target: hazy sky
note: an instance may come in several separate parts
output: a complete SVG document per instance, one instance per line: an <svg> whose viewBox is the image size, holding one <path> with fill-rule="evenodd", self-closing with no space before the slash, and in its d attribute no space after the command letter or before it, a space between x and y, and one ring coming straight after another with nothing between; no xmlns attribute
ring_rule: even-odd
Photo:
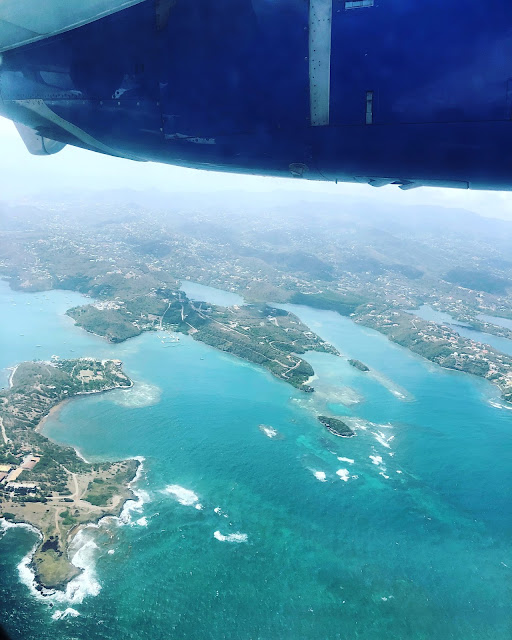
<svg viewBox="0 0 512 640"><path fill-rule="evenodd" d="M323 194L338 198L342 203L344 197L356 197L368 205L374 200L399 205L438 205L468 209L482 215L512 219L512 193L467 191L423 188L403 192L396 187L390 186L377 189L365 185L339 184L290 179L265 178L200 171L150 163L140 163L99 154L70 147L53 156L41 157L29 155L13 124L4 118L0 118L0 172L1 188L0 199L20 199L32 193L65 191L82 189L95 190L127 188L140 190L155 189L165 192L186 191L244 190L249 192L296 191L311 194Z"/></svg>

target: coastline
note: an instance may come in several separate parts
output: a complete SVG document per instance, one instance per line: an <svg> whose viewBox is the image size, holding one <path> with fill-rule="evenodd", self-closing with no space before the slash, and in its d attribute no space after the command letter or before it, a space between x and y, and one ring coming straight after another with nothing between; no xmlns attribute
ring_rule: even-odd
<svg viewBox="0 0 512 640"><path fill-rule="evenodd" d="M45 423L49 418L57 416L64 406L72 400L72 398L66 398L55 405L51 408L47 414L43 416L34 429L36 433L41 433Z"/></svg>
<svg viewBox="0 0 512 640"><path fill-rule="evenodd" d="M130 523L130 511L140 511L145 501L144 496L140 495L133 487L140 479L145 459L141 456L134 456L128 460L136 460L138 464L133 478L126 486L127 494L119 503L111 513L99 514L97 518L78 525L68 533L66 553L69 564L72 569L68 578L60 583L51 587L45 587L38 578L35 557L44 540L44 534L38 526L29 522L19 521L13 521L0 517L0 529L7 530L13 528L24 528L34 533L38 539L32 547L23 557L18 565L20 580L29 590L34 597L54 603L78 604L88 595L97 595L100 589L99 585L94 579L93 567L84 563L79 553L89 544L87 540L76 549L72 549L74 542L89 529L95 529L99 527L103 519L114 519L122 526ZM70 551L74 552L70 558Z"/></svg>
<svg viewBox="0 0 512 640"><path fill-rule="evenodd" d="M130 384L125 386L118 385L99 390L78 392L71 397L63 399L56 404L44 415L41 418L34 428L36 433L41 433L44 424L49 418L57 415L61 411L63 407L77 397L87 395L93 395L106 393L118 389L128 389L133 388L134 382L130 377L129 379ZM85 461L82 455L75 449L76 453ZM59 443L54 443L60 446Z"/></svg>
<svg viewBox="0 0 512 640"><path fill-rule="evenodd" d="M109 387L75 392L72 396L59 399L51 393L46 396L46 405L39 406L39 418L29 431L39 434L56 449L43 450L62 477L59 481L64 484L54 486L44 475L39 497L34 500L24 500L6 492L1 511L8 517L0 518L5 526L26 526L37 531L39 538L25 564L25 569L33 574L34 588L38 591L49 590L62 592L83 570L73 562L72 548L77 535L89 526L95 526L104 517L121 517L129 502L138 506L139 500L134 485L140 476L143 459L139 457L111 462L107 461L91 464L72 446L77 459L61 460L58 450L67 447L41 433L49 417L57 414L67 402L80 395L97 394L121 388L128 389L134 386L134 381L123 373L122 383L115 379L106 381ZM14 375L20 364L11 372L9 389L16 391ZM15 446L26 446L25 437L18 435ZM102 359L101 366L112 368L114 361ZM47 367L50 363L40 361L39 367ZM35 454L40 453L36 444Z"/></svg>
<svg viewBox="0 0 512 640"><path fill-rule="evenodd" d="M19 366L19 364L16 364L12 369L12 370L9 376L8 383L8 389L11 389L13 385L13 379L16 372Z"/></svg>
<svg viewBox="0 0 512 640"><path fill-rule="evenodd" d="M65 600L73 602L76 590L73 583L81 578L86 570L84 566L78 566L74 561L81 547L74 551L73 546L78 536L90 528L97 528L103 519L113 518L122 525L130 523L130 510L137 510L142 507L144 500L133 487L141 477L144 458L139 455L128 459L137 461L137 466L133 477L124 487L119 501L110 507L106 507L89 520L75 525L67 534L62 552L68 565L68 571L65 577L51 585L45 584L40 575L37 565L37 558L47 538L43 529L37 522L31 522L27 519L11 520L0 517L0 525L4 530L17 527L23 527L32 531L38 536L38 540L23 558L18 567L22 581L31 591L35 595L46 598L54 598L60 601Z"/></svg>

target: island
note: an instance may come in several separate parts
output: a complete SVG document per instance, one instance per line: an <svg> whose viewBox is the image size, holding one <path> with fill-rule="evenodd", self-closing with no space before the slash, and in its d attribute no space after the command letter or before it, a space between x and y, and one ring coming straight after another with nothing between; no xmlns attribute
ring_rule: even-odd
<svg viewBox="0 0 512 640"><path fill-rule="evenodd" d="M461 223L457 223L441 208L437 212L439 227L448 229L448 237L432 231L433 218L411 211L397 224L398 210L374 217L367 212L364 224L358 212L350 206L318 210L302 201L284 215L279 202L266 203L258 216L252 207L238 207L235 200L210 210L219 197L218 192L211 203L196 202L134 205L131 194L123 201L83 200L79 206L76 201L32 202L20 217L15 208L5 210L0 232L3 243L0 277L8 279L10 288L26 292L60 290L80 292L95 299L68 312L80 326L117 343L148 330L173 328L252 362L258 362L281 379L305 391L311 391L307 381L309 366L298 362L302 352L293 348L294 337L276 352L281 337L258 338L258 311L270 300L283 304L295 304L338 313L361 325L380 332L394 342L440 366L479 376L497 385L506 401L512 402L512 359L505 348L503 353L490 347L484 335L459 334L453 326L423 320L404 311L428 305L483 333L511 339L512 333L498 318L512 318L512 263L506 241L509 224L459 211ZM198 304L194 310L179 287L186 280L240 294L246 302L257 303L249 323L233 306L230 311ZM223 317L227 312L237 327Z"/></svg>
<svg viewBox="0 0 512 640"><path fill-rule="evenodd" d="M140 463L137 459L91 464L81 459L73 448L58 445L39 433L42 422L58 405L74 396L131 387L133 382L122 372L122 363L117 360L98 360L91 358L64 360L53 357L51 362L25 362L17 366L11 374L9 388L0 392L0 517L13 522L30 524L40 532L40 541L31 562L39 589L61 589L81 571L71 563L68 554L69 544L80 528L107 515L119 515L126 500L134 497L129 485L136 476Z"/></svg>
<svg viewBox="0 0 512 640"><path fill-rule="evenodd" d="M324 425L329 432L338 437L351 437L355 436L355 432L345 423L343 421L336 418L321 415L317 417L320 422Z"/></svg>
<svg viewBox="0 0 512 640"><path fill-rule="evenodd" d="M353 321L377 330L387 336L390 340L435 363L446 369L451 369L475 375L493 382L500 390L504 400L512 403L512 357L488 345L460 335L450 326L425 320L406 312L369 303L360 307L353 317Z"/></svg>
<svg viewBox="0 0 512 640"><path fill-rule="evenodd" d="M360 361L356 359L349 359L348 361L350 365L354 367L363 372L367 372L370 370L369 367Z"/></svg>
<svg viewBox="0 0 512 640"><path fill-rule="evenodd" d="M102 301L71 309L67 312L75 321L78 326L114 342L119 342L148 330L164 329L189 335L194 339L263 367L276 377L307 393L315 391L308 383L315 373L310 364L300 356L309 350L340 355L336 349L313 332L294 315L284 310L263 303L240 306L224 307L189 300L182 291L161 289L144 296L138 296L122 301Z"/></svg>

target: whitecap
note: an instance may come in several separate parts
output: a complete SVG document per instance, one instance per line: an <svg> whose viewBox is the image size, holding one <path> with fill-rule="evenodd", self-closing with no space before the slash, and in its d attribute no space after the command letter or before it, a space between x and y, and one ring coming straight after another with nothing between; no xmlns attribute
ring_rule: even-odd
<svg viewBox="0 0 512 640"><path fill-rule="evenodd" d="M347 482L350 476L350 475L347 469L339 469L336 473L340 478L342 480L346 482Z"/></svg>
<svg viewBox="0 0 512 640"><path fill-rule="evenodd" d="M362 419L358 418L347 417L343 419L351 428L357 430L359 429L364 431L368 429L369 424L368 422Z"/></svg>
<svg viewBox="0 0 512 640"><path fill-rule="evenodd" d="M354 459L352 459L345 457L337 457L338 460L344 462L346 462L350 464L354 464Z"/></svg>
<svg viewBox="0 0 512 640"><path fill-rule="evenodd" d="M39 530L33 526L27 523L19 523L10 521L0 517L0 525L3 531L5 532L10 529L15 528L25 528L29 530L34 532L40 536Z"/></svg>
<svg viewBox="0 0 512 640"><path fill-rule="evenodd" d="M119 524L132 526L133 524L131 513L142 513L144 505L145 504L150 501L149 495L145 490L139 489L131 489L137 499L135 500L127 500L124 505L119 517L115 518ZM106 517L108 520L109 516Z"/></svg>
<svg viewBox="0 0 512 640"><path fill-rule="evenodd" d="M144 382L136 382L133 387L126 389L117 389L113 391L106 397L117 405L129 408L138 408L151 406L160 403L162 389L156 385Z"/></svg>
<svg viewBox="0 0 512 640"><path fill-rule="evenodd" d="M35 576L30 566L33 554L38 545L38 542L29 554L23 559L18 568L21 580L30 590L34 595L60 603L80 604L88 596L97 596L101 590L101 586L96 578L95 569L95 561L98 551L98 547L88 533L87 528L79 531L70 544L69 551L71 564L81 570L80 574L67 583L65 590L47 589L40 591L36 588Z"/></svg>
<svg viewBox="0 0 512 640"><path fill-rule="evenodd" d="M387 475L382 471L378 474L380 475L386 479L389 479L390 477L391 476Z"/></svg>
<svg viewBox="0 0 512 640"><path fill-rule="evenodd" d="M501 409L512 410L512 406L510 405L506 405L495 401L489 400L489 405L495 408Z"/></svg>
<svg viewBox="0 0 512 640"><path fill-rule="evenodd" d="M203 510L204 508L202 504L198 503L194 505L197 510Z"/></svg>
<svg viewBox="0 0 512 640"><path fill-rule="evenodd" d="M384 433L381 431L377 432L372 432L375 437L376 440L383 446L389 449L390 448L390 444L389 444L394 438L394 436L386 437Z"/></svg>
<svg viewBox="0 0 512 640"><path fill-rule="evenodd" d="M314 476L320 481L322 482L326 482L326 473L322 471L313 471Z"/></svg>
<svg viewBox="0 0 512 640"><path fill-rule="evenodd" d="M132 489L139 499L126 501L122 511L120 517L106 516L95 523L89 523L79 530L70 543L68 553L72 565L81 570L80 574L68 582L63 590L45 588L39 589L32 566L32 559L42 537L40 531L28 523L12 523L0 518L0 524L4 530L14 527L24 527L36 533L39 539L18 565L18 571L21 583L28 587L31 593L39 599L43 599L61 603L80 604L86 596L97 596L102 588L95 575L95 562L99 549L91 536L91 530L98 529L101 525L102 521L113 520L121 524L130 523L130 512L134 510L141 510L144 503L150 499L146 492ZM140 477L142 472L144 457L135 457L140 463L133 479L130 483L130 488ZM108 550L110 554L114 550Z"/></svg>
<svg viewBox="0 0 512 640"><path fill-rule="evenodd" d="M226 535L222 535L220 531L215 531L213 535L217 540L230 542L239 543L247 542L248 538L248 534L238 532Z"/></svg>
<svg viewBox="0 0 512 640"><path fill-rule="evenodd" d="M70 607L69 607L64 610L58 610L53 613L52 618L52 619L57 620L64 619L68 617L77 617L81 614L78 611Z"/></svg>
<svg viewBox="0 0 512 640"><path fill-rule="evenodd" d="M120 514L119 518L116 518L119 524L127 524L131 525L133 524L131 516L132 512L138 513L142 513L143 506L150 501L150 497L148 493L141 489L135 489L134 486L140 479L143 471L143 465L145 458L141 456L136 456L132 458L138 461L139 463L136 473L133 479L129 484L129 486L136 498L126 501Z"/></svg>
<svg viewBox="0 0 512 640"><path fill-rule="evenodd" d="M95 577L94 570L94 550L99 549L93 541L84 537L85 529L78 532L72 542L69 549L71 564L82 570L80 574L67 583L65 590L43 588L38 590L34 572L31 565L33 557L42 537L40 531L27 523L12 523L2 520L2 528L23 527L35 532L39 539L19 563L17 568L21 583L25 585L35 597L56 602L67 602L73 604L80 604L87 595L97 595L101 588Z"/></svg>
<svg viewBox="0 0 512 640"><path fill-rule="evenodd" d="M259 427L260 431L269 438L271 439L275 438L279 435L278 431L274 428L270 426L262 424Z"/></svg>
<svg viewBox="0 0 512 640"><path fill-rule="evenodd" d="M145 517L140 517L136 522L136 524L143 527L147 527L148 525L148 519Z"/></svg>
<svg viewBox="0 0 512 640"><path fill-rule="evenodd" d="M375 455L370 455L369 457L374 465L382 465L383 463L383 459L381 456Z"/></svg>
<svg viewBox="0 0 512 640"><path fill-rule="evenodd" d="M197 495L191 490L185 488L179 485L174 484L167 486L163 491L174 496L180 504L187 506L192 506L196 504L199 499Z"/></svg>
<svg viewBox="0 0 512 640"><path fill-rule="evenodd" d="M214 512L217 514L226 518L228 517L228 514L221 509L221 507L216 507L215 509L214 507Z"/></svg>
<svg viewBox="0 0 512 640"><path fill-rule="evenodd" d="M115 550L113 549L109 549L107 553L109 554L107 555L111 555L115 554Z"/></svg>

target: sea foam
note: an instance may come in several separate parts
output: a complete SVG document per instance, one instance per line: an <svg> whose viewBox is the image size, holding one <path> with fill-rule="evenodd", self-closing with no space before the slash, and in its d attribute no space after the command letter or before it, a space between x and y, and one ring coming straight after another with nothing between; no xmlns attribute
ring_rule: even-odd
<svg viewBox="0 0 512 640"><path fill-rule="evenodd" d="M379 432L372 432L372 433L377 441L378 442L383 446L389 449L390 447L390 441L391 443L394 439L394 435L388 437L381 431L377 431Z"/></svg>
<svg viewBox="0 0 512 640"><path fill-rule="evenodd" d="M80 569L81 573L66 584L65 590L39 588L31 565L34 554L41 540L41 534L39 530L27 523L12 523L0 518L0 525L4 531L16 527L24 527L34 532L40 538L18 564L18 571L21 583L28 587L32 595L40 599L57 603L80 604L85 597L98 595L102 587L96 578L95 567L95 562L100 550L94 541L92 531L99 528L103 520L113 520L125 525L131 521L130 512L136 510L141 510L143 504L149 500L148 494L141 490L131 489L137 496L137 500L127 500L119 517L106 516L95 523L86 524L73 538L68 549L71 564ZM135 457L140 463L130 486L136 483L140 478L142 472L144 457ZM80 615L70 608L66 608L58 618Z"/></svg>
<svg viewBox="0 0 512 640"><path fill-rule="evenodd" d="M138 460L139 464L135 475L129 486L136 498L136 499L127 500L124 505L119 518L116 518L119 524L128 525L133 526L134 522L132 520L131 514L134 513L140 514L143 510L144 505L150 501L150 496L145 490L133 488L140 479L142 475L145 458L141 456L136 456L132 459Z"/></svg>
<svg viewBox="0 0 512 640"><path fill-rule="evenodd" d="M247 542L248 538L248 534L238 532L226 535L222 535L220 531L215 531L213 535L216 539L220 541L224 541L236 543L240 543Z"/></svg>
<svg viewBox="0 0 512 640"><path fill-rule="evenodd" d="M268 425L261 424L259 427L260 431L269 438L273 439L279 436L279 432L274 428Z"/></svg>
<svg viewBox="0 0 512 640"><path fill-rule="evenodd" d="M78 611L70 607L69 607L64 610L58 610L53 613L52 618L52 619L57 620L64 619L68 617L77 617L81 614Z"/></svg>
<svg viewBox="0 0 512 640"><path fill-rule="evenodd" d="M131 408L139 408L151 406L160 403L161 394L162 390L156 385L143 382L136 382L133 387L126 389L117 389L109 394L108 399L120 406Z"/></svg>
<svg viewBox="0 0 512 640"><path fill-rule="evenodd" d="M39 544L39 540L28 553L17 566L21 582L28 587L32 595L40 599L57 603L79 604L88 596L96 596L100 592L101 587L95 576L95 561L98 548L92 539L87 535L86 530L82 530L77 533L70 546L69 552L72 565L82 570L80 574L67 583L65 590L48 589L44 588L40 590L36 588L37 584L31 564L33 555Z"/></svg>
<svg viewBox="0 0 512 640"><path fill-rule="evenodd" d="M179 485L174 484L166 487L164 490L165 493L168 493L174 496L180 504L187 506L194 506L198 503L199 497L191 490L185 488Z"/></svg>
<svg viewBox="0 0 512 640"><path fill-rule="evenodd" d="M342 480L346 482L349 480L350 475L347 469L340 469L336 471L336 476L337 474L340 478Z"/></svg>

